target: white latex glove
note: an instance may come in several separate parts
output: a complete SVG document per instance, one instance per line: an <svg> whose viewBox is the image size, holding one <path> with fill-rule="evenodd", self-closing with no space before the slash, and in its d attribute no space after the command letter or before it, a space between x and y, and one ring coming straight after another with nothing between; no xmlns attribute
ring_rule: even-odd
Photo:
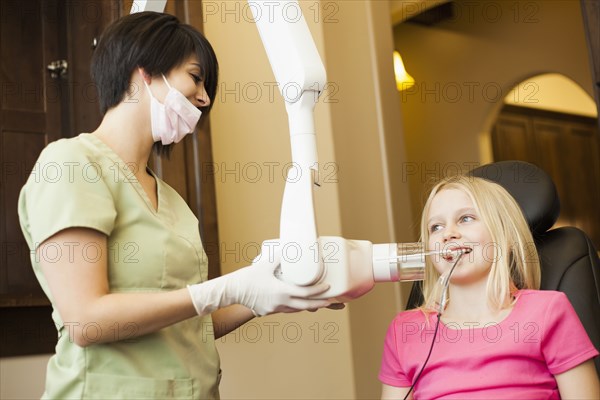
<svg viewBox="0 0 600 400"><path fill-rule="evenodd" d="M304 310L313 310L331 305L331 301L310 299L310 297L323 293L329 289L329 285L324 283L303 287L283 282L274 276L274 272L280 261L279 251L269 251L275 242L271 241L262 243L261 253L253 262L251 266L244 267L234 272L202 283L188 286L194 307L199 315L206 315L220 308L235 304L241 304L251 309L256 316L260 316L278 312L294 312Z"/></svg>

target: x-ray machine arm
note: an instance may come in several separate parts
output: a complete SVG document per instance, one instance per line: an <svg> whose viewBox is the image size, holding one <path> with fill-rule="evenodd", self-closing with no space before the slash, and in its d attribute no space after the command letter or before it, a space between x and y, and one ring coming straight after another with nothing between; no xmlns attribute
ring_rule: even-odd
<svg viewBox="0 0 600 400"><path fill-rule="evenodd" d="M372 245L369 241L348 240L338 237L318 237L313 197L318 168L318 162L314 121L314 107L326 84L325 69L297 0L247 0L252 12L280 91L284 99L288 116L291 141L293 168L289 170L284 191L280 220L281 278L296 285L310 285L325 279L332 287L322 296L346 301L358 297L371 289L375 281L422 280L423 250L420 246L390 244ZM150 11L163 12L167 0L135 0L131 12ZM323 251L325 242L335 249L335 254L324 262Z"/></svg>

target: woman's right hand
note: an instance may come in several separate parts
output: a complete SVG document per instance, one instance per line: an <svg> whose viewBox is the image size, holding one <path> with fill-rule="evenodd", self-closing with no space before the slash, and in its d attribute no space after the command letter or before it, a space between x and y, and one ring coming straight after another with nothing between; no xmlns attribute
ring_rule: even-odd
<svg viewBox="0 0 600 400"><path fill-rule="evenodd" d="M251 265L215 279L188 287L195 307L199 315L203 315L232 304L241 304L251 309L256 316L260 316L278 312L294 312L304 310L311 310L330 306L331 302L327 300L310 299L329 290L329 285L324 283L317 284L313 286L298 286L281 281L275 275L275 270L280 263L280 255L276 252L269 252L271 246L263 242L260 256L256 258Z"/></svg>

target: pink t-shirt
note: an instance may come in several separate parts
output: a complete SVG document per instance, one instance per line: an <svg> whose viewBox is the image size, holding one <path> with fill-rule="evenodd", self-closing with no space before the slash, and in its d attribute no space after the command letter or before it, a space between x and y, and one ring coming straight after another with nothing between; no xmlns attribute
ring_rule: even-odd
<svg viewBox="0 0 600 400"><path fill-rule="evenodd" d="M554 374L562 373L597 355L598 351L593 346L578 317L564 293L553 291L521 290L513 309L503 321L484 325L472 324L466 329L459 329L458 325L440 323L435 344L430 358L414 390L414 399L435 399L439 398L458 399L560 399ZM424 313L419 310L410 310L397 315L390 325L386 336L379 380L385 384L398 387L410 387L427 356L433 336L437 315L430 313L430 324L426 326Z"/></svg>

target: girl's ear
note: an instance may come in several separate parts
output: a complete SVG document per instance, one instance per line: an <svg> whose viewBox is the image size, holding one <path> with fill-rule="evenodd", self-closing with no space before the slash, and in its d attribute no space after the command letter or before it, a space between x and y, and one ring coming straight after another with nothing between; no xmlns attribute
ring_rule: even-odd
<svg viewBox="0 0 600 400"><path fill-rule="evenodd" d="M138 72L144 81L145 82L149 85L152 79L152 78L142 67L138 67Z"/></svg>

